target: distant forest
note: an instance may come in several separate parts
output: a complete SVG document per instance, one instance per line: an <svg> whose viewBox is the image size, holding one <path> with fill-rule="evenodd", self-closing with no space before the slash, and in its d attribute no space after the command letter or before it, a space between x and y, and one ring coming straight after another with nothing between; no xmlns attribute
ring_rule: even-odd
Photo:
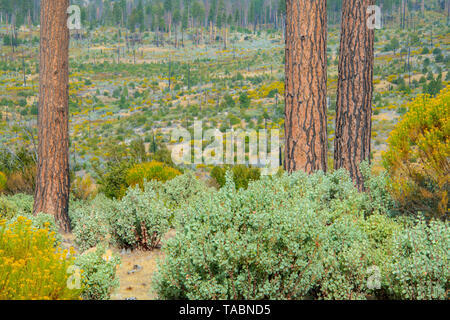
<svg viewBox="0 0 450 320"><path fill-rule="evenodd" d="M71 4L79 5L81 9L81 19L84 27L93 28L100 26L120 26L128 29L132 32L143 32L148 31L169 33L173 30L183 30L196 27L243 28L253 31L273 29L279 30L284 28L285 10L285 0L72 0ZM384 23L394 22L405 26L408 22L410 14L415 11L432 10L449 10L448 0L377 0L376 2L382 9ZM13 26L17 28L23 25L38 25L40 17L40 0L0 0L0 23ZM329 23L334 24L340 23L342 0L328 0L328 11Z"/></svg>

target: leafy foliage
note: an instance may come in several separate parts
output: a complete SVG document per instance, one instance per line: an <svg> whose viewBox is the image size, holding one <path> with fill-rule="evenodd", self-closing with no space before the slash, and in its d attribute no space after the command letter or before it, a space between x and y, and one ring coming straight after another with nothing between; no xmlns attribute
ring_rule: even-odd
<svg viewBox="0 0 450 320"><path fill-rule="evenodd" d="M29 195L21 194L16 194L16 195L5 197L7 196L0 196L0 218L9 220L16 216L21 215L27 216L31 215L33 206L33 197Z"/></svg>
<svg viewBox="0 0 450 320"><path fill-rule="evenodd" d="M159 245L162 236L168 231L169 225L169 220L172 215L172 211L168 209L161 198L157 195L157 186L156 182L146 182L141 190L140 186L130 187L125 196L120 200L112 200L102 195L97 196L93 201L89 201L78 204L70 213L77 244L83 251L101 244L114 244L120 247L129 248L153 249Z"/></svg>
<svg viewBox="0 0 450 320"><path fill-rule="evenodd" d="M389 149L384 155L384 163L392 179L392 188L396 199L402 204L405 211L423 211L431 215L442 217L448 217L448 200L450 185L450 116L450 87L446 87L437 97L419 96L408 105L409 110L392 133L389 139Z"/></svg>
<svg viewBox="0 0 450 320"><path fill-rule="evenodd" d="M92 300L107 300L111 297L112 290L119 286L119 282L116 276L116 268L121 262L120 257L107 250L103 247L99 247L94 250L86 253L78 257L75 262L74 265L80 269L81 275L81 285L83 289L81 296L83 299Z"/></svg>
<svg viewBox="0 0 450 320"><path fill-rule="evenodd" d="M309 297L323 299L364 299L371 295L407 299L408 295L391 291L391 287L401 288L404 284L398 283L395 274L397 259L396 243L401 235L411 229L410 222L390 217L390 205L383 206L380 200L389 193L378 191L371 194L377 205L367 206L367 195L358 192L345 171L341 170L328 174L319 173L309 176L303 173L269 177L250 183L248 189L236 190L231 174L227 173L227 182L221 190L192 199L182 212L177 215L177 235L165 243L166 261L161 264L156 278L155 287L162 299L303 299ZM433 284L440 293L445 292L448 275L439 268L445 261L438 260L429 267L436 271ZM433 243L434 257L448 249L446 240ZM373 190L386 188L385 178L371 178L371 186ZM369 285L372 270L380 270L375 287ZM423 225L426 235L434 234L436 228ZM413 281L421 286L429 284L416 275ZM445 234L444 239L448 239L448 231L441 222L441 233ZM415 233L422 241L429 242L422 234ZM405 252L405 259L415 259ZM441 294L432 297L442 299Z"/></svg>
<svg viewBox="0 0 450 320"><path fill-rule="evenodd" d="M260 180L260 170L257 168L248 167L244 165L237 165L230 168L233 174L233 178L236 188L239 189L243 188L246 189L250 181ZM226 180L225 178L228 167L219 167L217 166L212 169L211 173L211 177L215 180L220 187L224 187Z"/></svg>
<svg viewBox="0 0 450 320"><path fill-rule="evenodd" d="M110 232L110 227L108 217L114 209L116 211L116 206L114 202L103 195L100 195L90 202L85 202L70 211L70 216L74 230L73 230L75 237L75 241L78 247L83 251L89 249L98 245L98 244L108 242Z"/></svg>
<svg viewBox="0 0 450 320"><path fill-rule="evenodd" d="M422 218L413 228L409 228L402 231L395 236L392 247L392 254L395 258L392 263L390 278L390 285L387 289L393 294L393 298L413 300L448 299L450 272L449 266L450 256L450 233L448 228L448 224L440 221L431 221L428 225Z"/></svg>
<svg viewBox="0 0 450 320"><path fill-rule="evenodd" d="M69 278L68 269L73 263L73 258L67 250L55 249L54 245L56 241L54 232L51 232L48 228L38 229L32 226L33 222L25 217L18 217L17 221L6 224L5 220L0 221L0 288L0 299L13 300L46 299L50 300L63 299L79 299L80 291L75 289L69 289L67 285Z"/></svg>
<svg viewBox="0 0 450 320"><path fill-rule="evenodd" d="M128 190L126 195L118 204L117 210L109 217L112 228L112 234L117 243L121 246L134 248L138 247L144 249L153 249L158 246L162 237L169 230L169 220L171 213L164 204L158 197L151 183L144 183L143 190L137 186Z"/></svg>

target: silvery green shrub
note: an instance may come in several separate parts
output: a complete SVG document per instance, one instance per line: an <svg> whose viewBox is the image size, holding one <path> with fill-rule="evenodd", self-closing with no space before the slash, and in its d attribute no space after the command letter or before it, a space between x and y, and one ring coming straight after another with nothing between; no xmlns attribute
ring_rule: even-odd
<svg viewBox="0 0 450 320"><path fill-rule="evenodd" d="M135 248L152 249L159 245L161 238L169 230L169 219L171 215L171 211L166 207L164 203L159 197L153 186L153 182L145 182L143 190L138 186L129 188L126 194L117 205L116 209L109 214L108 218L111 229L111 234L117 245L128 248Z"/></svg>
<svg viewBox="0 0 450 320"><path fill-rule="evenodd" d="M364 198L365 207L366 214L378 213L383 214L387 214L392 215L396 213L397 205L391 195L388 187L390 183L389 175L384 171L377 175L371 174L371 168L368 162L362 162L360 168L362 173L364 177L364 185L366 190L363 194Z"/></svg>
<svg viewBox="0 0 450 320"><path fill-rule="evenodd" d="M179 208L184 205L192 198L200 194L202 194L208 191L208 189L204 183L194 176L196 175L189 171L184 174L176 177L173 179L168 181L164 184L161 184L161 194L164 198L167 206L174 208Z"/></svg>
<svg viewBox="0 0 450 320"><path fill-rule="evenodd" d="M433 220L427 223L422 218L416 225L411 228L406 228L394 236L392 248L392 254L394 258L391 265L389 277L389 284L388 289L394 299L412 299L416 300L431 299L448 299L448 295L450 280L450 270L449 266L450 256L450 235L448 222L444 222L437 220Z"/></svg>
<svg viewBox="0 0 450 320"><path fill-rule="evenodd" d="M119 286L119 281L116 276L116 268L121 262L119 256L111 253L107 253L104 247L100 246L94 251L88 252L76 258L74 265L81 271L81 276L82 298L88 300L108 300L110 297L113 290Z"/></svg>
<svg viewBox="0 0 450 320"><path fill-rule="evenodd" d="M168 231L169 219L171 215L171 211L165 206L161 196L157 193L163 192L162 184L154 181L144 183L144 188L142 191L138 186L129 188L125 197L121 200L112 200L101 194L91 201L77 202L75 207L71 211L72 226L74 225L75 242L82 252L101 243L112 244L127 248L135 248L152 249L159 244L161 237Z"/></svg>
<svg viewBox="0 0 450 320"><path fill-rule="evenodd" d="M94 200L81 203L73 209L71 214L72 222L75 226L73 230L75 237L75 242L81 251L84 251L96 246L100 243L108 243L111 229L109 218L117 208L117 203L103 195L98 195Z"/></svg>
<svg viewBox="0 0 450 320"><path fill-rule="evenodd" d="M227 172L227 184L217 193L207 193L191 201L177 218L177 235L172 239L168 240L165 247L166 259L159 269L155 283L156 289L162 299L301 299L307 297L330 299L363 299L370 291L367 287L367 269L374 261L370 250L371 240L360 226L359 220L364 219L364 196L355 189L347 173L341 170L330 174L319 173L309 176L300 172L289 175L277 176L250 183L248 189L236 191L231 174Z"/></svg>

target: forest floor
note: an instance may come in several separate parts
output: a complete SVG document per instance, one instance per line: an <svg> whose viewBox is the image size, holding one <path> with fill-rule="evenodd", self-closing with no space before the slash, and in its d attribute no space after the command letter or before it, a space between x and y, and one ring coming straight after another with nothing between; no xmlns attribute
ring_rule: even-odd
<svg viewBox="0 0 450 320"><path fill-rule="evenodd" d="M156 249L150 252L140 251L134 251L130 253L120 254L121 256L122 262L117 272L117 276L120 282L120 286L114 292L111 297L111 300L124 300L128 299L147 300L153 300L158 298L152 287L152 280L159 261L165 257L161 249Z"/></svg>
<svg viewBox="0 0 450 320"><path fill-rule="evenodd" d="M131 250L122 250L115 248L109 248L121 257L121 263L118 267L116 274L121 285L111 294L111 300L153 300L157 299L157 294L153 288L152 283L154 275L157 270L158 264L165 256L162 249L158 248L152 251ZM72 233L63 235L63 248L73 247L78 251L74 243L74 235ZM171 229L164 237L163 242L175 236L175 230Z"/></svg>
<svg viewBox="0 0 450 320"><path fill-rule="evenodd" d="M117 276L120 282L120 286L113 293L110 300L124 300L128 299L147 300L152 300L157 299L157 295L152 286L152 281L159 262L164 259L164 254L160 247L152 251L144 251L136 250L129 252L123 250L119 252L122 262L117 272ZM175 230L171 229L165 236L162 242L175 236Z"/></svg>

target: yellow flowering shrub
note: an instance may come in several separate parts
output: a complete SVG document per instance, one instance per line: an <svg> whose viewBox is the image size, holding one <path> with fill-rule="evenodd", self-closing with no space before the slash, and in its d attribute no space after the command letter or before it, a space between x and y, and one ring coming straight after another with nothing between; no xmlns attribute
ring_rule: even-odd
<svg viewBox="0 0 450 320"><path fill-rule="evenodd" d="M7 180L6 175L2 172L0 172L0 193L4 191L6 186Z"/></svg>
<svg viewBox="0 0 450 320"><path fill-rule="evenodd" d="M142 189L145 179L146 181L155 180L165 182L172 179L181 174L181 172L160 162L154 161L138 164L127 171L126 181L129 186L135 186L137 183Z"/></svg>
<svg viewBox="0 0 450 320"><path fill-rule="evenodd" d="M48 230L49 224L43 229L32 228L32 221L23 217L18 217L15 222L6 225L6 220L0 220L0 300L71 300L80 299L81 289L69 289L68 281L71 276L68 272L69 268L74 262L73 249L69 252L60 248L56 249L54 245L55 241L55 233Z"/></svg>
<svg viewBox="0 0 450 320"><path fill-rule="evenodd" d="M448 196L450 185L450 85L434 98L424 95L419 96L408 105L408 111L390 135L388 142L389 146L388 151L383 155L384 163L392 178L392 189L396 198L407 212L414 212L419 211L439 217L448 217Z"/></svg>
<svg viewBox="0 0 450 320"><path fill-rule="evenodd" d="M285 89L284 82L278 81L276 81L267 85L264 85L258 90L260 98L265 98L270 96L273 92L277 92L280 96L283 96L285 91Z"/></svg>

